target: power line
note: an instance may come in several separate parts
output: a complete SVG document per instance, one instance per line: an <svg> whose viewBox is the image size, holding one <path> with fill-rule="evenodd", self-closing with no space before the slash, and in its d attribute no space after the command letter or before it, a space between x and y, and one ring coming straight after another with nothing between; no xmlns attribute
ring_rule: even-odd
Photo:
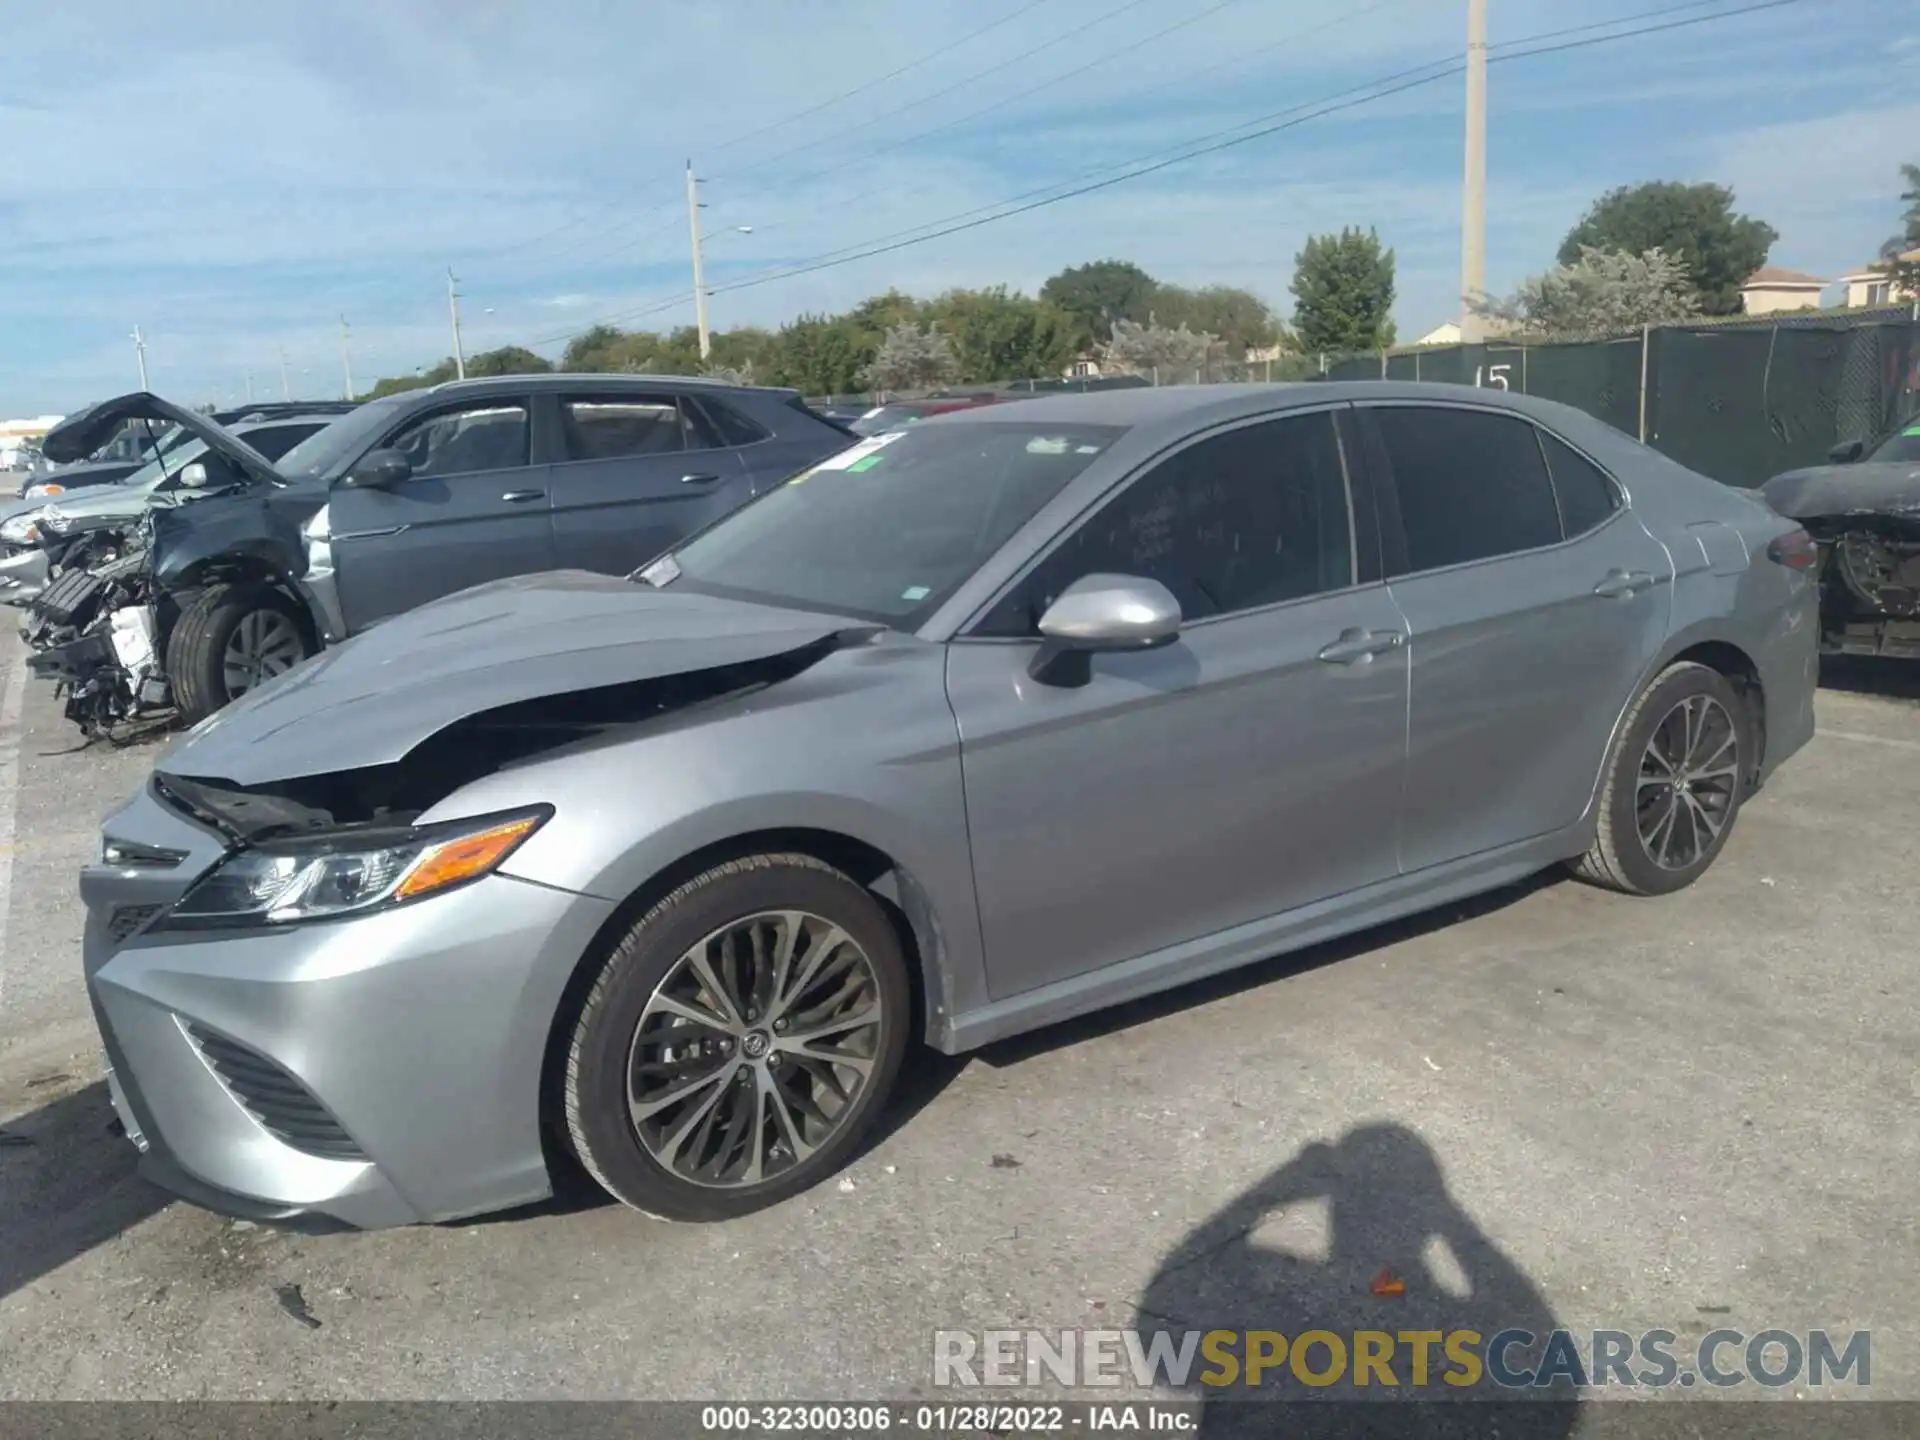
<svg viewBox="0 0 1920 1440"><path fill-rule="evenodd" d="M803 119L888 82L952 51L1054 0L1030 0L1026 4L936 50L930 51L888 73L852 89L706 148L707 153L716 153ZM589 219L606 214L627 202L624 198L591 207L551 230L498 248L490 253L509 254L539 244L571 229Z"/></svg>
<svg viewBox="0 0 1920 1440"><path fill-rule="evenodd" d="M1003 200L975 218L952 217L956 223L929 222L936 228L885 244L886 237L860 243L800 265L756 275L712 288L711 294L727 293L821 271L971 230L1115 186L1209 154L1216 153L1299 126L1316 119L1419 88L1465 71L1462 60L1438 61L1361 85L1318 101L1280 111L1183 144L1163 158L1131 162L1120 173L1079 185L1019 205ZM1569 51L1800 4L1805 0L1759 0L1736 8L1552 44L1536 43L1570 31L1556 31L1507 42L1488 56L1490 63ZM687 292L680 292L657 303L600 319L595 325L657 313L686 302ZM536 345L558 343L585 332L590 326L532 342ZM1671 8L1654 14L1674 14ZM1697 3L1679 9L1701 8Z"/></svg>
<svg viewBox="0 0 1920 1440"><path fill-rule="evenodd" d="M965 88L988 76L1015 65L1146 4L1149 0L1126 0L1115 8L1014 56L898 107L758 161L736 173L742 175L757 172L783 160L872 126Z"/></svg>

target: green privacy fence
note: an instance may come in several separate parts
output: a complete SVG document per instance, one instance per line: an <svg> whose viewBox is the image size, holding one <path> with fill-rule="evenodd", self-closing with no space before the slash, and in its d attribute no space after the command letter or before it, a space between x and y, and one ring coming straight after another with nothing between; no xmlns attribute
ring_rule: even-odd
<svg viewBox="0 0 1920 1440"><path fill-rule="evenodd" d="M1498 341L1326 359L1323 378L1415 380L1503 388L1568 403L1644 441L1682 463L1729 484L1751 487L1786 469L1823 462L1836 442L1874 439L1920 409L1920 317L1906 309L1786 316L1765 320L1664 326L1617 338L1567 343L1524 343Z"/></svg>

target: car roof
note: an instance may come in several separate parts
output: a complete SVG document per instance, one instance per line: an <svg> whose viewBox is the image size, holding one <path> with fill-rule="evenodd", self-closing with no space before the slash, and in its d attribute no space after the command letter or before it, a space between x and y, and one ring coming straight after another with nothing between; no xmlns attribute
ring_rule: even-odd
<svg viewBox="0 0 1920 1440"><path fill-rule="evenodd" d="M307 423L325 426L333 423L341 417L336 413L314 413L310 414L276 414L245 419L226 427L234 433L242 435L256 429Z"/></svg>
<svg viewBox="0 0 1920 1440"><path fill-rule="evenodd" d="M1397 400L1416 403L1464 403L1506 409L1540 420L1564 421L1568 407L1501 389L1440 382L1407 382L1388 380L1348 380L1117 388L1099 391L1041 394L1021 399L1016 406L972 406L929 417L923 426L1054 423L1185 430L1207 423L1319 404Z"/></svg>
<svg viewBox="0 0 1920 1440"><path fill-rule="evenodd" d="M501 392L573 387L585 384L595 389L657 390L663 386L720 393L752 393L783 397L800 393L788 387L744 386L709 377L671 375L559 371L483 377L447 381L422 389L394 392L398 395L432 394L438 396L466 394L488 395Z"/></svg>

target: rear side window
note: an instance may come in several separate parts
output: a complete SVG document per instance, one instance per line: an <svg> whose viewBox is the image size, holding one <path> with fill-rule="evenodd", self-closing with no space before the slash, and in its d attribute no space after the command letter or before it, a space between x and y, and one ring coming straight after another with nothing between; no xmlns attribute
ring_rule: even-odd
<svg viewBox="0 0 1920 1440"><path fill-rule="evenodd" d="M688 402L690 414L703 414L719 445L733 447L750 445L769 438L769 433L758 424L730 406L709 397L701 397Z"/></svg>
<svg viewBox="0 0 1920 1440"><path fill-rule="evenodd" d="M1612 480L1594 464L1551 433L1541 430L1540 439L1544 448L1565 534L1570 537L1581 535L1603 523L1618 506L1618 495Z"/></svg>
<svg viewBox="0 0 1920 1440"><path fill-rule="evenodd" d="M561 403L561 423L565 457L575 461L603 460L675 453L687 448L679 406L674 395L630 395L566 398Z"/></svg>
<svg viewBox="0 0 1920 1440"><path fill-rule="evenodd" d="M1366 412L1376 427L1390 464L1407 550L1407 571L1420 572L1556 544L1563 538L1553 487L1532 425L1522 420L1480 411L1442 407L1369 407Z"/></svg>
<svg viewBox="0 0 1920 1440"><path fill-rule="evenodd" d="M796 396L787 401L788 406L831 428L852 434L846 421L822 413L810 407L802 397Z"/></svg>

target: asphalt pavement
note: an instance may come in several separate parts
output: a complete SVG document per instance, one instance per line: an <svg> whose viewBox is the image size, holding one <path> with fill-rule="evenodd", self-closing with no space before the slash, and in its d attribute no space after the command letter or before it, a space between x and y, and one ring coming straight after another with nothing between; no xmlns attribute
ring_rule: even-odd
<svg viewBox="0 0 1920 1440"><path fill-rule="evenodd" d="M1472 1323L1673 1331L1872 1328L1874 1396L1920 1398L1914 1189L1920 1166L1915 842L1920 780L1920 684L1896 670L1858 670L1819 698L1819 735L1744 812L1728 853L1695 888L1664 900L1631 900L1550 878L956 1060L918 1058L881 1137L840 1180L740 1223L671 1227L573 1190L561 1201L480 1223L316 1236L243 1225L173 1202L141 1181L112 1121L80 975L76 869L95 848L97 821L142 780L156 747L78 749L45 684L25 681L19 643L0 635L0 1125L17 1144L0 1145L0 1398L900 1398L930 1394L935 1328L1346 1327L1377 1311L1368 1282L1385 1264L1451 1292Z"/></svg>

